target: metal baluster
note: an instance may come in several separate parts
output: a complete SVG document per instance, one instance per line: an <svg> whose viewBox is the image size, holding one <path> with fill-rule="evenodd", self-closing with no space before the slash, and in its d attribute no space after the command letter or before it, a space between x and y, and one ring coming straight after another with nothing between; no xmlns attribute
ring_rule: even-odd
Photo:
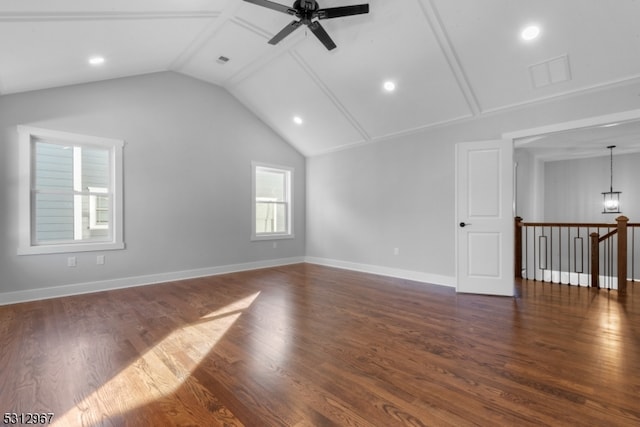
<svg viewBox="0 0 640 427"><path fill-rule="evenodd" d="M635 281L635 227L631 227L631 235L632 233L631 240L631 277L632 281Z"/></svg>
<svg viewBox="0 0 640 427"><path fill-rule="evenodd" d="M574 272L577 273L577 284L580 285L581 275L584 271L584 241L580 234L580 228L578 228L576 237L574 237ZM578 253L580 254L580 268L578 268ZM578 252L578 247L580 249Z"/></svg>
<svg viewBox="0 0 640 427"><path fill-rule="evenodd" d="M525 278L529 280L529 275L528 254L528 239L529 227L525 225L524 230L525 230L524 237L524 258Z"/></svg>
<svg viewBox="0 0 640 427"><path fill-rule="evenodd" d="M587 260L592 260L591 259L591 244L588 244L587 247ZM590 229L590 227L587 227L587 237L589 237L591 232ZM588 271L591 271L591 262L589 261L588 265L589 267Z"/></svg>
<svg viewBox="0 0 640 427"><path fill-rule="evenodd" d="M607 256L605 259L608 265L607 266L607 282L608 284L607 289L610 290L612 286L612 283L611 278L613 274L612 269L612 244L611 246L612 239L608 237L607 242ZM611 230L607 229L607 233Z"/></svg>
<svg viewBox="0 0 640 427"><path fill-rule="evenodd" d="M524 230L525 230L524 237L524 253L525 251L524 258L524 262L526 279L529 279L529 275L528 256L528 231L529 227L525 225Z"/></svg>
<svg viewBox="0 0 640 427"><path fill-rule="evenodd" d="M608 254L609 248L608 241L605 241L604 244L605 252L603 269L604 271L605 287L609 288L608 287L608 272L609 264L608 260L609 252Z"/></svg>
<svg viewBox="0 0 640 427"><path fill-rule="evenodd" d="M545 273L548 269L548 239L546 235L544 235L545 231L544 230L544 226L542 226L541 234L538 238L538 250L539 268L541 271L541 280L546 282L546 277ZM543 250L544 252L544 258L543 255Z"/></svg>
<svg viewBox="0 0 640 427"><path fill-rule="evenodd" d="M567 280L569 285L571 284L571 243L572 239L571 238L571 234L572 228L568 228L567 233L567 268L568 276ZM574 261L574 270L575 268L575 259ZM574 249L574 257L575 255L575 248ZM575 246L575 242L574 245Z"/></svg>
<svg viewBox="0 0 640 427"><path fill-rule="evenodd" d="M613 278L614 274L613 267L613 259L614 255L613 250L613 238L609 238L608 240L607 238L609 245L609 255L608 259L609 265L609 288L607 289L611 290L613 286Z"/></svg>
<svg viewBox="0 0 640 427"><path fill-rule="evenodd" d="M549 271L551 274L551 276L549 276L549 282L553 283L553 227L549 227L549 240L551 241L551 245L548 246L549 250Z"/></svg>
<svg viewBox="0 0 640 427"><path fill-rule="evenodd" d="M534 271L534 281L537 280L537 270L538 270L537 266L537 262L539 262L536 255L537 254L536 247L536 239L537 241L536 234L536 228L538 228L534 226L533 229L533 249L534 267L533 265Z"/></svg>
<svg viewBox="0 0 640 427"><path fill-rule="evenodd" d="M562 231L563 231L561 227L559 227L558 230L558 240L559 272L559 283L564 285L563 278L562 263L563 259L562 244Z"/></svg>

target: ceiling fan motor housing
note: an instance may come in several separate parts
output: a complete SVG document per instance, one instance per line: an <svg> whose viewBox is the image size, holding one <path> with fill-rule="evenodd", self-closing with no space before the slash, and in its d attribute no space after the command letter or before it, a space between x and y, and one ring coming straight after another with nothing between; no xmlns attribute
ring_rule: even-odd
<svg viewBox="0 0 640 427"><path fill-rule="evenodd" d="M293 7L296 9L303 9L309 11L314 11L318 9L319 7L317 1L313 0L296 0L294 3Z"/></svg>
<svg viewBox="0 0 640 427"><path fill-rule="evenodd" d="M313 0L295 0L293 7L297 11L296 15L305 25L309 25L314 17L314 13L320 8L317 2Z"/></svg>
<svg viewBox="0 0 640 427"><path fill-rule="evenodd" d="M275 45L302 25L308 26L311 31L329 51L337 47L336 45L319 22L319 20L349 16L367 13L369 12L369 4L364 4L326 8L321 10L317 0L295 0L292 7L288 7L282 4L273 2L269 0L244 0L244 1L284 13L289 15L293 15L300 20L291 22L272 38L267 43Z"/></svg>

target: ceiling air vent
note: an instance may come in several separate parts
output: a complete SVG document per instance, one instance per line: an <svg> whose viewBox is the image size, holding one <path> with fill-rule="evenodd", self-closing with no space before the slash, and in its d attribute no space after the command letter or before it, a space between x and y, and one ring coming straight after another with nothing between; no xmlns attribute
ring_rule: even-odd
<svg viewBox="0 0 640 427"><path fill-rule="evenodd" d="M224 56L219 56L216 62L223 65L227 63L230 59L228 57Z"/></svg>
<svg viewBox="0 0 640 427"><path fill-rule="evenodd" d="M568 58L567 54L536 64L529 66L529 70L533 88L539 88L566 81L571 80L571 76Z"/></svg>

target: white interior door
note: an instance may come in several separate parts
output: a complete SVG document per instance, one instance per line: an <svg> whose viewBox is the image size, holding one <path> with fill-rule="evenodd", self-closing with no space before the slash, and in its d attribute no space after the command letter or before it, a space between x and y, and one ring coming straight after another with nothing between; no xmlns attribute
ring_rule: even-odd
<svg viewBox="0 0 640 427"><path fill-rule="evenodd" d="M456 145L457 213L456 223L457 231L457 292L512 296L514 291L513 231L514 227L513 208L513 145L511 140L499 140L462 143Z"/></svg>

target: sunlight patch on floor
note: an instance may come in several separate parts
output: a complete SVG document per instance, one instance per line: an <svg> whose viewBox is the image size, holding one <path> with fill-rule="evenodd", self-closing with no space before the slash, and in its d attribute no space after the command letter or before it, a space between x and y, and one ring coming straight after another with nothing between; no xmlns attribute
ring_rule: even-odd
<svg viewBox="0 0 640 427"><path fill-rule="evenodd" d="M256 299L261 292L257 292L214 311L202 317L196 321L172 332L160 342L148 349L137 359L111 379L60 417L56 417L53 426L78 426L99 424L110 418L116 418L134 409L162 399L174 393L187 381L198 366L241 315ZM148 347L139 336L136 342L131 342L136 349ZM210 393L201 386L199 392L205 394ZM190 387L198 387L197 381L193 381Z"/></svg>
<svg viewBox="0 0 640 427"><path fill-rule="evenodd" d="M599 318L597 333L596 335L600 344L598 348L600 364L609 367L608 374L615 377L616 382L622 380L618 375L617 367L624 363L624 358L630 356L624 352L624 341L621 329L621 306L616 302L606 301L607 309L600 311Z"/></svg>

